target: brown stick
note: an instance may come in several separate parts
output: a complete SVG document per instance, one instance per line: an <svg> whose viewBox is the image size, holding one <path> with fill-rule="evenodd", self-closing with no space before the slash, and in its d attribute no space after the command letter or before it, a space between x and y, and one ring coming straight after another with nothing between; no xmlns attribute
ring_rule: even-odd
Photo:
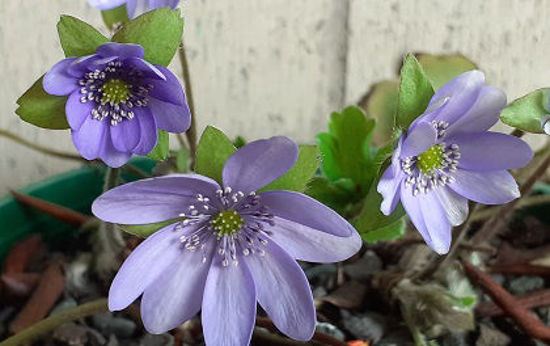
<svg viewBox="0 0 550 346"><path fill-rule="evenodd" d="M88 221L90 217L65 207L28 195L22 194L15 191L10 191L14 198L19 202L36 210L40 211L49 215L59 220L74 226L80 226Z"/></svg>
<svg viewBox="0 0 550 346"><path fill-rule="evenodd" d="M519 304L515 297L513 296L492 279L489 275L483 272L463 259L462 263L465 273L473 283L477 284L498 306L532 337L546 342L550 342L550 327L548 327L537 318L528 310Z"/></svg>
<svg viewBox="0 0 550 346"><path fill-rule="evenodd" d="M537 291L521 296L514 296L518 304L527 309L548 306L550 305L550 289L543 290ZM499 306L494 303L489 301L479 303L476 307L476 314L481 317L486 317L497 316L505 314L505 313Z"/></svg>
<svg viewBox="0 0 550 346"><path fill-rule="evenodd" d="M315 332L312 339L321 343L325 345L338 346L349 346L346 342L341 341L326 334L318 332ZM273 332L277 330L275 326L272 321L268 318L258 316L256 320L256 325L267 329Z"/></svg>
<svg viewBox="0 0 550 346"><path fill-rule="evenodd" d="M515 264L517 265L496 266L490 267L489 270L494 273L498 273L512 275L530 275L547 277L550 276L550 267L542 266L538 265L522 264Z"/></svg>

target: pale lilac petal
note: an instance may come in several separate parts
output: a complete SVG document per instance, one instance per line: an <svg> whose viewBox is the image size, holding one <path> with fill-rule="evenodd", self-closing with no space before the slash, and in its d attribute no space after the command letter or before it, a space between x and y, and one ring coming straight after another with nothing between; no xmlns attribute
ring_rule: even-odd
<svg viewBox="0 0 550 346"><path fill-rule="evenodd" d="M114 126L110 125L110 132L114 148L119 151L126 152L130 152L136 147L140 140L141 132L139 120L135 119L125 119L116 125Z"/></svg>
<svg viewBox="0 0 550 346"><path fill-rule="evenodd" d="M420 207L428 233L430 234L431 242L430 247L439 254L446 254L449 250L452 237L451 229L451 225L447 217L447 212L444 210L442 205L434 191L430 191L416 197L421 199Z"/></svg>
<svg viewBox="0 0 550 346"><path fill-rule="evenodd" d="M453 174L455 181L447 185L452 189L459 194L471 200L481 203L490 205L497 204L505 204L519 197L520 193L516 182L511 174L504 170L494 171L488 171L478 172L459 169Z"/></svg>
<svg viewBox="0 0 550 346"><path fill-rule="evenodd" d="M112 282L109 292L108 300L109 310L114 311L123 310L139 297L143 292L153 281L158 276L170 265L178 262L182 256L181 244L179 242L179 237L182 233L173 231L174 225L169 225L156 232L143 241L130 255L124 262Z"/></svg>
<svg viewBox="0 0 550 346"><path fill-rule="evenodd" d="M181 133L186 131L189 129L191 122L191 116L189 108L187 104L177 105L167 102L162 101L150 96L148 104L154 117L158 127L166 131L174 133Z"/></svg>
<svg viewBox="0 0 550 346"><path fill-rule="evenodd" d="M383 198L380 209L384 215L390 215L395 209L400 200L399 189L400 185L404 179L404 175L400 169L395 169L394 165L392 164L386 168L379 181L377 187L377 192L381 194ZM394 176L397 171L397 177Z"/></svg>
<svg viewBox="0 0 550 346"><path fill-rule="evenodd" d="M92 160L98 158L106 138L106 134L109 129L109 125L106 119L102 120L96 120L91 117L87 117L78 130L72 130L72 136L73 142L81 156L88 160Z"/></svg>
<svg viewBox="0 0 550 346"><path fill-rule="evenodd" d="M497 123L501 111L506 105L506 96L503 91L497 88L488 86L483 86L480 91L475 102L467 112L456 120L446 131L446 135L450 136L455 133L468 132L478 132L487 130Z"/></svg>
<svg viewBox="0 0 550 346"><path fill-rule="evenodd" d="M408 133L402 145L401 152L401 157L408 157L415 156L424 152L436 143L437 137L437 132L431 124L427 122L421 122L416 125L412 131Z"/></svg>
<svg viewBox="0 0 550 346"><path fill-rule="evenodd" d="M337 213L323 204L312 198L303 194L292 191L265 191L260 194L260 202L267 207L269 212L274 215L306 226L327 233L343 237L348 237L357 231L343 218Z"/></svg>
<svg viewBox="0 0 550 346"><path fill-rule="evenodd" d="M310 287L306 277L299 265L272 240L265 247L265 255L254 254L245 258L254 279L254 283L256 287L258 302L267 313L277 328L286 335L296 340L305 341L310 340L315 330L316 320L316 312Z"/></svg>
<svg viewBox="0 0 550 346"><path fill-rule="evenodd" d="M517 137L495 132L479 132L477 133L464 133L453 136L447 140L449 143L458 144L461 156L458 167L469 170L478 171L489 171L520 168L526 166L531 160L533 156L533 152L527 143Z"/></svg>
<svg viewBox="0 0 550 346"><path fill-rule="evenodd" d="M127 163L132 155L132 153L128 151L120 151L115 148L112 140L111 131L107 130L105 133L105 138L103 142L98 156L104 163L110 167L114 168L118 168L122 166Z"/></svg>
<svg viewBox="0 0 550 346"><path fill-rule="evenodd" d="M446 214L448 220L452 226L456 226L462 224L466 219L468 215L469 208L468 204L468 200L464 197L459 195L447 187L443 186L433 190L433 192L437 197Z"/></svg>
<svg viewBox="0 0 550 346"><path fill-rule="evenodd" d="M169 102L178 105L186 105L186 98L181 84L175 75L171 71L164 67L158 65L158 68L163 75L165 76L166 80L160 80L150 79L145 82L153 86L149 93L150 96L158 99L165 102Z"/></svg>
<svg viewBox="0 0 550 346"><path fill-rule="evenodd" d="M46 92L51 95L60 96L66 96L74 91L79 88L77 79L71 75L67 71L68 67L77 59L75 58L67 58L62 60L53 66L45 75L42 82L43 87Z"/></svg>
<svg viewBox="0 0 550 346"><path fill-rule="evenodd" d="M359 234L355 230L348 236L339 236L312 228L302 224L275 216L273 220L275 224L274 226L268 226L265 228L273 233L271 238L278 244L294 259L310 262L325 263L329 263L343 261L349 258L358 252L362 245L362 240Z"/></svg>
<svg viewBox="0 0 550 346"><path fill-rule="evenodd" d="M72 130L78 131L86 119L92 118L91 112L95 105L95 102L81 102L81 95L78 91L74 91L76 92L71 93L67 101L65 109L66 115L67 120Z"/></svg>
<svg viewBox="0 0 550 346"><path fill-rule="evenodd" d="M133 150L134 153L140 155L147 155L153 150L157 143L158 139L158 133L156 123L154 118L148 108L137 107L134 112L136 114L134 119L138 121L140 126L140 140L136 147Z"/></svg>
<svg viewBox="0 0 550 346"><path fill-rule="evenodd" d="M161 66L154 65L148 62L141 58L135 57L131 57L124 60L126 63L135 68L143 74L142 77L144 78L143 83L147 83L147 77L151 80L158 81L166 81L166 76L160 69Z"/></svg>
<svg viewBox="0 0 550 346"><path fill-rule="evenodd" d="M216 182L209 178L194 174L179 174L155 178L145 179L120 186L108 191L96 199L92 206L92 213L104 221L123 224L145 224L165 221L180 217L180 213L189 213L188 207L196 201L195 196L200 193L209 196L214 195L219 186Z"/></svg>
<svg viewBox="0 0 550 346"><path fill-rule="evenodd" d="M235 265L230 265L224 268L215 257L208 273L202 304L202 319L204 339L207 345L241 346L249 345L256 317L256 294L253 279L245 262Z"/></svg>
<svg viewBox="0 0 550 346"><path fill-rule="evenodd" d="M424 209L428 209L427 206L422 206L426 201L425 199L418 197L421 195L413 196L411 192L411 188L406 188L403 183L401 186L401 201L410 219L429 247L438 253L443 254L447 252L450 244L450 225L447 221L448 227L444 225L441 229L430 229L430 225L432 227L436 220L429 219L429 223L425 218ZM434 212L443 221L439 220L439 224L446 220L445 215L440 212L440 206L433 211L427 211L430 213ZM432 206L434 200L429 200L428 203ZM448 228L448 234L445 233Z"/></svg>
<svg viewBox="0 0 550 346"><path fill-rule="evenodd" d="M225 164L223 171L223 180L224 186L233 188L233 190L248 193L260 189L284 174L293 167L298 157L298 148L296 144L287 137L281 136L255 141L248 144L229 157Z"/></svg>
<svg viewBox="0 0 550 346"><path fill-rule="evenodd" d="M97 50L97 54L102 57L110 58L111 57L116 56L120 58L129 58L133 57L142 58L144 57L144 49L141 45L125 43L108 42L101 45Z"/></svg>
<svg viewBox="0 0 550 346"><path fill-rule="evenodd" d="M97 8L101 10L109 10L118 7L122 5L127 1L125 0L88 0L88 3L92 6Z"/></svg>
<svg viewBox="0 0 550 346"><path fill-rule="evenodd" d="M212 257L212 251L206 254L206 260L203 264L203 252L185 250L182 244L172 244L174 249L166 249L170 251L177 251L179 255L173 258L173 262L146 288L141 301L141 314L144 326L149 333L158 334L164 333L177 327L198 313L201 307L205 285ZM209 243L205 244L210 251L216 247L212 238ZM156 271L157 262L148 262L148 266L154 266Z"/></svg>

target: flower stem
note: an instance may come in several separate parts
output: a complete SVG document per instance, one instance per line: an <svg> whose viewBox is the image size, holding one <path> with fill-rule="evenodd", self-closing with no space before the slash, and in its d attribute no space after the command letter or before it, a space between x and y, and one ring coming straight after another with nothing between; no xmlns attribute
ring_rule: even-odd
<svg viewBox="0 0 550 346"><path fill-rule="evenodd" d="M189 129L186 133L186 135L189 146L191 160L194 161L196 156L197 135L196 130L196 116L195 109L192 86L189 66L186 53L185 47L183 41L180 46L178 51L181 64L184 82L185 90L190 111L191 115L191 124Z"/></svg>
<svg viewBox="0 0 550 346"><path fill-rule="evenodd" d="M81 156L52 149L33 143L27 140L22 138L17 135L6 130L0 129L0 136L8 138L22 145L42 153L64 159L74 160L84 162L89 162L81 157Z"/></svg>
<svg viewBox="0 0 550 346"><path fill-rule="evenodd" d="M82 305L49 317L29 327L15 335L0 343L0 346L16 346L29 344L41 336L46 334L62 324L97 313L107 311L107 299L103 298Z"/></svg>

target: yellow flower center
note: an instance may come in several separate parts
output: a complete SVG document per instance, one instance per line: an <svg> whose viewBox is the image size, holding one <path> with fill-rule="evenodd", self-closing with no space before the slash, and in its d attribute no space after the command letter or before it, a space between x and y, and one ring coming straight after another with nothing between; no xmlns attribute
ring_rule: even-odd
<svg viewBox="0 0 550 346"><path fill-rule="evenodd" d="M100 87L99 91L102 91L102 96L101 103L105 104L109 103L113 105L123 103L127 101L131 96L130 85L123 81L119 79L110 79Z"/></svg>
<svg viewBox="0 0 550 346"><path fill-rule="evenodd" d="M244 223L242 216L238 214L235 210L224 210L219 213L216 217L211 220L211 225L218 236L229 235L235 234L240 231L242 226Z"/></svg>
<svg viewBox="0 0 550 346"><path fill-rule="evenodd" d="M420 170L426 175L430 175L437 169L441 168L444 165L442 165L444 149L442 144L438 144L433 146L429 149L423 153L417 156L417 165Z"/></svg>

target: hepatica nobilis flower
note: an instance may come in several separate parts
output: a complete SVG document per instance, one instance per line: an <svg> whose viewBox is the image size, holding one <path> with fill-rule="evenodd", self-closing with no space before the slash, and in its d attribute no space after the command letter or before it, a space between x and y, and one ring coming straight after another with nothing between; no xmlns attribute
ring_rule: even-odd
<svg viewBox="0 0 550 346"><path fill-rule="evenodd" d="M158 129L176 133L184 132L189 128L191 119L184 92L177 78L165 67L151 64L144 60L144 51L141 46L133 44L105 43L98 48L96 54L78 58L74 57L64 59L55 65L45 76L43 82L44 90L51 95L64 96L69 95L66 105L66 115L72 134L74 145L82 156L89 160L100 158L110 167L118 167L127 162L132 154L147 155L157 143Z"/></svg>
<svg viewBox="0 0 550 346"><path fill-rule="evenodd" d="M531 149L525 142L513 136L488 131L498 120L499 113L506 104L506 96L501 90L485 85L483 72L471 71L460 75L443 86L432 98L425 112L411 124L406 134L401 137L392 158L391 164L382 175L377 191L383 195L381 211L388 216L400 201L415 226L429 246L438 253L443 254L448 252L451 240L451 226L458 225L465 221L468 214L468 200L486 204L504 204L520 196L515 179L506 170L525 166L533 156Z"/></svg>
<svg viewBox="0 0 550 346"><path fill-rule="evenodd" d="M126 4L128 16L131 19L136 17L146 12L156 9L164 7L168 7L172 9L176 8L180 1L181 0L88 0L89 4L101 10L109 10Z"/></svg>
<svg viewBox="0 0 550 346"><path fill-rule="evenodd" d="M249 343L255 320L257 300L283 334L295 339L306 340L311 338L315 329L316 315L311 292L306 276L295 260L315 262L332 262L344 260L358 251L362 243L359 235L348 222L326 206L301 193L288 191L272 191L256 192L289 170L297 159L298 147L287 137L275 137L252 142L240 149L227 160L223 169L223 187L212 179L196 174L180 174L143 180L127 184L106 192L95 201L92 208L95 215L105 221L123 224L143 224L185 218L158 231L142 242L126 260L113 281L109 294L109 309L122 310L142 294L141 311L145 328L151 333L164 333L194 316L202 307L202 322L206 343L210 345L245 345Z"/></svg>

